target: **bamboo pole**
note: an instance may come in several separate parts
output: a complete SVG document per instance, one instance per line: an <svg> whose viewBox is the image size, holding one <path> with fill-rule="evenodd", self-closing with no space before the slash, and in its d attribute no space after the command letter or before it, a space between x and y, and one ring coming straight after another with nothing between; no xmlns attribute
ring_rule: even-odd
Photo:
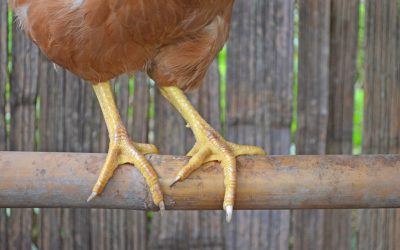
<svg viewBox="0 0 400 250"><path fill-rule="evenodd" d="M342 156L290 156L238 157L238 185L235 209L283 209L306 208L358 208L381 207L400 207L400 155L392 155ZM142 175L132 166L121 166L116 172L101 196L89 203L86 202L105 158L105 154L16 152L0 152L0 207L87 207L156 210ZM179 168L187 162L188 158L179 156L151 155L147 157L158 173L163 190L167 209L180 210L197 209L195 210L221 209L224 194L223 173L218 163L208 163L184 181L170 189L169 184L173 181Z"/></svg>

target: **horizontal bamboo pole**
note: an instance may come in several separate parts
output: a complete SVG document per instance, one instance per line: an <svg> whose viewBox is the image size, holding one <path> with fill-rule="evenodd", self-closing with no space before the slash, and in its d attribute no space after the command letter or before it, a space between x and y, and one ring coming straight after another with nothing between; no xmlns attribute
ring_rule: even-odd
<svg viewBox="0 0 400 250"><path fill-rule="evenodd" d="M400 155L372 155L368 156L290 156L238 157L238 186L235 209L283 209L306 208L358 208L381 207L400 207ZM100 169L105 159L105 154L59 153L15 152L0 152L0 207L78 207L119 208L145 210L155 209L142 175L132 166L121 166L116 172L101 196L88 203L86 201L97 178ZM158 173L165 197L166 208L177 210L194 209L198 210L222 208L224 189L222 171L218 163L208 163L189 177L186 181L179 183L171 189L168 185L174 180L176 172L188 161L187 157L151 155L148 158Z"/></svg>

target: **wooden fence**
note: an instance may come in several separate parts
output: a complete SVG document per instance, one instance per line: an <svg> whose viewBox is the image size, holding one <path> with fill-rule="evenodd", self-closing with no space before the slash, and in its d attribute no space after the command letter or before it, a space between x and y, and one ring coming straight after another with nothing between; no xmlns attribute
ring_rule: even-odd
<svg viewBox="0 0 400 250"><path fill-rule="evenodd" d="M196 107L214 127L224 132L228 140L262 146L271 154L289 154L291 145L291 129L294 104L297 108L297 130L295 142L297 154L351 154L354 101L354 85L356 81L358 45L365 46L365 92L363 134L363 153L400 153L400 20L399 3L395 0L328 0L324 1L306 0L236 0L231 35L227 48L227 74L225 80L217 62L213 64L201 89L189 95ZM130 249L400 249L400 214L397 209L356 210L239 211L235 213L232 224L226 224L222 212L167 212L165 216L137 211L90 209L1 209L0 214L0 249ZM90 86L62 69L56 71L24 34L15 28L8 30L8 14L7 0L0 0L0 150L29 150L85 152L105 152L107 147L107 134L99 106ZM163 153L182 154L193 145L193 137L178 114L161 96L157 89L147 84L149 80L142 74L137 74L133 81L124 75L115 80L115 91L122 116L132 137L139 141L153 141ZM359 4L365 4L365 43L358 43ZM8 56L9 41L12 37L12 58ZM293 101L294 81L297 87L297 100ZM294 53L298 52L298 64L294 64ZM292 42L298 31L298 45ZM295 20L296 10L299 18L297 27Z"/></svg>

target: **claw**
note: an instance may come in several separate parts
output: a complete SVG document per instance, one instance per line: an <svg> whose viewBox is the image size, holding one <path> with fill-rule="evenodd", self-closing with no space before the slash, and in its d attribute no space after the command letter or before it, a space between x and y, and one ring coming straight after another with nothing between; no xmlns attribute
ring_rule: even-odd
<svg viewBox="0 0 400 250"><path fill-rule="evenodd" d="M97 193L96 192L92 192L88 199L87 198L87 202L89 202L94 199L97 195Z"/></svg>
<svg viewBox="0 0 400 250"><path fill-rule="evenodd" d="M158 205L160 210L161 216L163 216L165 211L165 206L164 201L160 201Z"/></svg>
<svg viewBox="0 0 400 250"><path fill-rule="evenodd" d="M233 206L229 206L231 205L225 207L227 208L225 208L226 214L226 220L229 224L230 220L231 222L233 210Z"/></svg>
<svg viewBox="0 0 400 250"><path fill-rule="evenodd" d="M164 201L160 201L159 204L160 211L161 210L165 210L165 206Z"/></svg>
<svg viewBox="0 0 400 250"><path fill-rule="evenodd" d="M171 188L172 187L178 182L182 179L181 178L180 176L177 176L173 182L171 183L169 187Z"/></svg>

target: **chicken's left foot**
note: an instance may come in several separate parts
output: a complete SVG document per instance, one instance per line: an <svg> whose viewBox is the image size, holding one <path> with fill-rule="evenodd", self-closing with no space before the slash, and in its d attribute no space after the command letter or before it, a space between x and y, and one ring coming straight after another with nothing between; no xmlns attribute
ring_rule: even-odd
<svg viewBox="0 0 400 250"><path fill-rule="evenodd" d="M266 155L263 149L255 146L241 145L226 141L223 137L216 132L212 127L205 127L203 131L204 133L197 136L198 140L192 149L187 155L192 157L189 161L178 173L174 181L170 186L171 187L177 183L186 179L192 173L199 168L205 163L213 161L219 161L224 171L225 194L223 207L226 213L226 219L229 223L232 217L233 208L237 184L236 157L242 155Z"/></svg>
<svg viewBox="0 0 400 250"><path fill-rule="evenodd" d="M188 123L194 134L197 142L187 155L192 157L189 161L178 173L174 181L171 185L172 186L176 183L185 179L194 171L205 163L212 161L219 161L224 171L224 175L225 193L223 207L226 213L226 218L228 222L231 220L235 197L235 193L237 184L236 163L236 157L240 155L265 155L264 150L260 147L235 144L227 141L202 118L190 103L182 91L176 87L162 87L161 92L178 110Z"/></svg>

